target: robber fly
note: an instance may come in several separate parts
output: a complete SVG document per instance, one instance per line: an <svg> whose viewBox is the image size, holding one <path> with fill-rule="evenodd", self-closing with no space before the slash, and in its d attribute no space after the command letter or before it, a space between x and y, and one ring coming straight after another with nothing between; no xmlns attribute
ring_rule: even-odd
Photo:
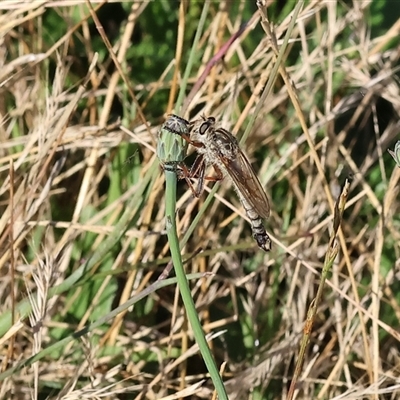
<svg viewBox="0 0 400 400"><path fill-rule="evenodd" d="M228 131L222 128L215 128L215 117L201 117L201 119L193 122L193 128L189 137L185 134L181 135L191 144L196 147L199 154L189 172L189 177L198 177L198 183L197 190L193 193L198 197L203 192L205 179L214 180L221 180L225 175L230 177L238 194L240 200L250 220L254 239L255 239L259 247L265 251L271 251L271 241L263 225L262 218L268 218L270 214L270 207L268 198L253 168L245 155L240 149L236 138ZM214 166L217 175L214 179L205 177L206 168L210 165Z"/></svg>

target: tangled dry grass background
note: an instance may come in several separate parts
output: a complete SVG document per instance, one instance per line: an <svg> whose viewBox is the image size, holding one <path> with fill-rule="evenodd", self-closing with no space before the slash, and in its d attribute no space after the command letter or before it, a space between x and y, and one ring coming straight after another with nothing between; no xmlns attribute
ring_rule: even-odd
<svg viewBox="0 0 400 400"><path fill-rule="evenodd" d="M154 153L156 136L165 114L172 111L203 2L125 2L125 16L116 27L112 12L96 27L85 1L8 1L0 4L0 115L0 255L1 399L158 398L211 398L213 392L174 285L155 287L131 308L108 314L155 282L170 257L165 233L163 176ZM269 37L263 32L257 7L251 1L239 2L211 2L194 67L188 81L189 92L210 59L239 28L246 18L252 22L230 47L222 61L216 64L190 103L188 116L213 115L240 138L252 113L261 105L256 124L243 145L271 199L272 214L266 225L275 243L269 255L257 250L242 208L229 182L224 180L182 252L186 258L201 248L205 250L186 263L187 272L213 273L190 283L205 331L213 334L212 349L218 365L226 361L223 377L230 399L285 399L309 306L316 291L332 225L333 204L347 175L353 179L338 243L340 249L313 327L296 394L299 399L396 399L400 394L399 319L400 202L398 197L400 172L386 150L400 139L399 44L400 19L383 31L372 29L373 2L309 1L302 9L292 33L284 66L301 103L301 113L293 107L286 84L279 76L265 102L259 99L276 61ZM206 198L194 199L184 182L179 185L178 227L183 237ZM280 46L290 23L290 3L280 12L275 3L271 19ZM104 28L122 69L118 69L97 31ZM153 42L162 20L169 20L164 43ZM72 334L92 322L99 322L82 335ZM303 114L308 127L309 139L299 125ZM63 23L57 32L56 18Z"/></svg>

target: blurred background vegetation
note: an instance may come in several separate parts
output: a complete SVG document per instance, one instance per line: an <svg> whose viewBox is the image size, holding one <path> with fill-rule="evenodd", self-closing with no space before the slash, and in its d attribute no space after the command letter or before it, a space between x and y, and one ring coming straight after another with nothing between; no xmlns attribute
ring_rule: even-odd
<svg viewBox="0 0 400 400"><path fill-rule="evenodd" d="M0 267L2 372L0 396L6 399L158 398L211 398L214 389L195 346L174 282L162 288L157 280L170 258L165 232L163 175L154 154L158 129L169 112L180 113L173 107L182 84L188 94L213 56L245 23L247 28L210 72L188 108L187 119L203 114L216 116L226 128L242 136L276 60L261 24L255 0L210 1L205 24L188 81L182 80L205 1L91 2L101 25L96 24L86 1L50 1L23 2L11 0L0 4L0 184ZM223 376L230 399L271 399L286 398L309 305L315 294L332 224L331 199L335 200L346 177L354 179L339 243L340 252L315 323L298 388L298 399L398 398L400 290L399 284L400 234L399 170L388 152L400 138L399 61L400 1L306 1L293 31L284 64L297 92L314 143L307 141L282 79L278 76L243 147L255 167L270 198L272 214L266 225L274 240L273 251L266 255L257 249L235 193L224 180L182 252L189 273L214 273L190 282L205 332L222 333L210 343L218 366L227 362ZM207 196L195 200L184 181L178 185L178 226L183 237ZM268 17L281 46L296 2L280 0L268 3ZM150 292L116 315L109 313L150 286ZM119 70L99 32L105 33L121 65ZM317 169L310 149L315 149L324 171L323 178ZM72 334L92 322L100 322L82 335ZM41 357L35 364L30 357L37 354Z"/></svg>

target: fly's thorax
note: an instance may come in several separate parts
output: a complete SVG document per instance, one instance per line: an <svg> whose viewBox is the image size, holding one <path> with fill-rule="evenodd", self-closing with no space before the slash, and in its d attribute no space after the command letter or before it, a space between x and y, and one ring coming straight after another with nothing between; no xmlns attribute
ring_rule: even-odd
<svg viewBox="0 0 400 400"><path fill-rule="evenodd" d="M219 155L231 160L233 160L236 158L239 151L239 147L236 138L229 132L221 128L214 131L210 134L212 146L219 154Z"/></svg>

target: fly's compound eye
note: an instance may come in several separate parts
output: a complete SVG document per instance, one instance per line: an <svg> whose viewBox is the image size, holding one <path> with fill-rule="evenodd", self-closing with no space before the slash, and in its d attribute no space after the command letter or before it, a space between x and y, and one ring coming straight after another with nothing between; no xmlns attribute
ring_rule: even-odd
<svg viewBox="0 0 400 400"><path fill-rule="evenodd" d="M209 129L213 126L215 125L215 118L213 117L208 117L200 126L198 131L200 135L202 135L206 134Z"/></svg>
<svg viewBox="0 0 400 400"><path fill-rule="evenodd" d="M206 134L206 133L210 127L211 126L209 122L210 121L207 121L203 122L200 126L198 131L200 135L202 135Z"/></svg>

